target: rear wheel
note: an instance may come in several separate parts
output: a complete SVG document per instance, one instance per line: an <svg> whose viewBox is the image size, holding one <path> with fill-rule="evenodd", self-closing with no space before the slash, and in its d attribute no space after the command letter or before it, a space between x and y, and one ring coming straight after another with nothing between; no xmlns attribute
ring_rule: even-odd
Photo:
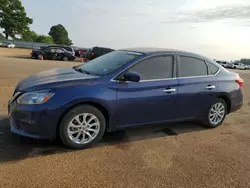
<svg viewBox="0 0 250 188"><path fill-rule="evenodd" d="M71 148L78 149L86 148L90 146L99 142L103 135L105 131L106 127L106 122L104 117L102 113L96 108L92 106L88 105L82 105L84 106L79 106L71 110L64 116L60 126L60 130L59 131L62 142L67 146Z"/></svg>
<svg viewBox="0 0 250 188"><path fill-rule="evenodd" d="M63 61L69 61L69 58L67 57L63 57Z"/></svg>
<svg viewBox="0 0 250 188"><path fill-rule="evenodd" d="M208 127L213 128L217 127L222 124L227 114L227 105L225 101L223 99L217 98L210 106L208 110L206 112L204 116L203 123L204 125Z"/></svg>

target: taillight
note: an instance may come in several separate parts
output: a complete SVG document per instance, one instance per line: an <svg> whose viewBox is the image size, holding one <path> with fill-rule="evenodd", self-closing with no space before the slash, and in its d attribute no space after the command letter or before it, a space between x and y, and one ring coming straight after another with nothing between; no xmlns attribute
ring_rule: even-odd
<svg viewBox="0 0 250 188"><path fill-rule="evenodd" d="M239 78L235 80L239 85L241 89L242 88L243 88L244 83L243 79Z"/></svg>

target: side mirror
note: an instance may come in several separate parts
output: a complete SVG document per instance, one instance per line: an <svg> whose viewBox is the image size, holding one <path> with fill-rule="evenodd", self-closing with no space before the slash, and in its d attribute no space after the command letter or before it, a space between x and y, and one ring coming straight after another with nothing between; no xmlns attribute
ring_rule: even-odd
<svg viewBox="0 0 250 188"><path fill-rule="evenodd" d="M139 82L140 80L140 76L141 78L140 74L139 74L135 72L126 72L124 75L123 73L124 81Z"/></svg>

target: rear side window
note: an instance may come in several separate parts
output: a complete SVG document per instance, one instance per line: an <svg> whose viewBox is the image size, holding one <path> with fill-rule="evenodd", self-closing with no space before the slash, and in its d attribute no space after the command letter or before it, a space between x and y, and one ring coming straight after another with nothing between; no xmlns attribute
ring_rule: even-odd
<svg viewBox="0 0 250 188"><path fill-rule="evenodd" d="M208 75L208 68L205 62L205 61L198 59L190 57L180 56L179 74L179 77L188 77L201 76Z"/></svg>
<svg viewBox="0 0 250 188"><path fill-rule="evenodd" d="M131 72L136 72L140 74L141 76L141 80L146 80L161 79L172 78L173 76L173 65L174 59L173 61L173 56L157 56L159 57L155 57L148 59L144 60L138 63L128 70Z"/></svg>
<svg viewBox="0 0 250 188"><path fill-rule="evenodd" d="M208 67L209 71L209 74L212 75L216 74L219 69L217 66L209 62L207 62Z"/></svg>
<svg viewBox="0 0 250 188"><path fill-rule="evenodd" d="M73 52L73 48L69 47L63 47L64 49L70 52Z"/></svg>

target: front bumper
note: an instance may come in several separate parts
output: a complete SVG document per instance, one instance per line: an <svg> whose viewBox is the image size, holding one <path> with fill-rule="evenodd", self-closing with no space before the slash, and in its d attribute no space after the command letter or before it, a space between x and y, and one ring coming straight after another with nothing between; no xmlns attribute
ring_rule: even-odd
<svg viewBox="0 0 250 188"><path fill-rule="evenodd" d="M56 137L56 133L57 127L61 113L60 114L60 109L55 110L41 109L36 109L36 107L32 107L28 105L18 105L15 101L11 103L9 100L8 110L10 117L10 121L11 131L14 133L24 136L33 138L44 139L53 139Z"/></svg>

